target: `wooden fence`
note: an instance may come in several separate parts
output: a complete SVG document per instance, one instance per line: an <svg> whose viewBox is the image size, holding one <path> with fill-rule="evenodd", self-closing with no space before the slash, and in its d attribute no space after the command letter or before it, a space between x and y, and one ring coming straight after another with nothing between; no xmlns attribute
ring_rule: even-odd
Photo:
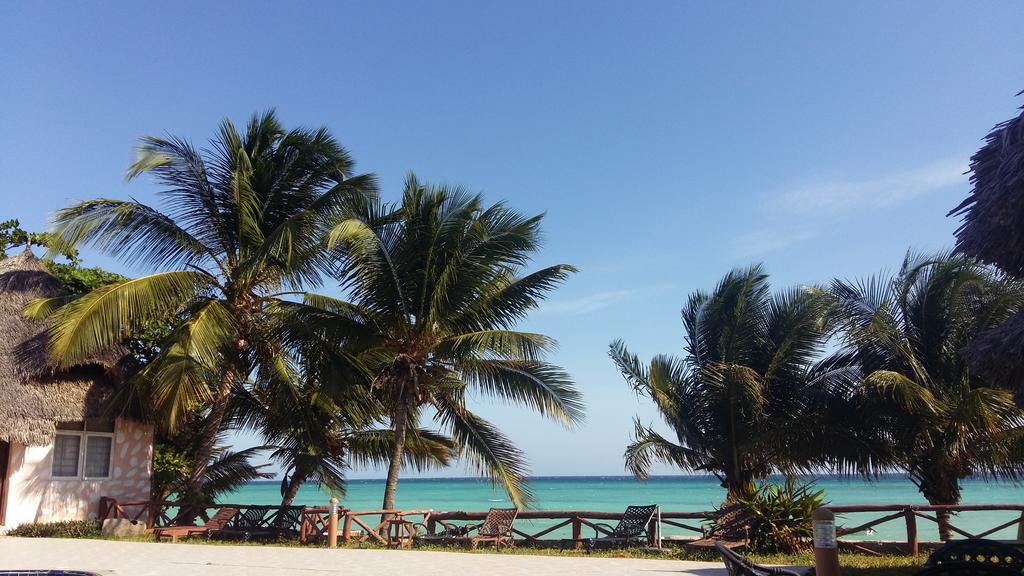
<svg viewBox="0 0 1024 576"><path fill-rule="evenodd" d="M241 518L249 510L257 509L264 514L258 514L261 525L270 526L278 526L278 517L284 509L280 506L264 505L219 503L187 504L179 502L152 500L138 501L122 501L107 497L100 497L98 519L102 521L108 519L126 519L133 522L144 523L147 529L163 527L177 524L185 518L190 522L196 518L206 521L222 507L234 508L240 510L235 519ZM281 526L282 529L298 532L301 527L301 522L298 518L295 522L282 518L283 523L291 523L291 526Z"/></svg>
<svg viewBox="0 0 1024 576"><path fill-rule="evenodd" d="M941 513L950 513L949 529L956 537L979 538L1014 535L1018 541L1024 541L1024 504L995 504L946 506L889 504L885 505L839 505L827 506L837 517L837 535L843 547L872 552L880 550L897 550L917 555L923 545L937 545L937 540L922 539L919 523L923 522L929 527L938 527ZM622 512L574 511L524 511L519 513L514 533L522 544L543 545L569 538L577 541L590 536L608 534L609 528L622 518ZM459 524L481 522L486 516L486 512L411 510L352 510L341 508L339 512L339 537L342 542L367 541L383 543L381 517L396 514L415 522L419 531L429 535ZM99 519L122 518L145 523L149 529L173 524L181 517L208 519L219 507L228 506L245 510L259 507L254 505L218 504L185 505L178 502L156 501L122 501L105 497L100 500ZM672 540L678 541L701 535L713 512L681 512L661 511L649 528L652 544L663 537L665 531L674 532ZM329 507L304 507L299 524L294 527L303 543L320 541L326 537ZM890 522L902 522L905 539L885 542L871 538L871 529ZM985 527L968 529L961 520L968 516L983 515L984 521L974 523Z"/></svg>
<svg viewBox="0 0 1024 576"><path fill-rule="evenodd" d="M853 534L866 534L870 530L881 524L903 520L906 537L904 541L889 544L897 544L909 554L917 555L923 542L920 537L918 521L922 520L938 527L940 523L939 513L949 513L950 519L947 525L952 533L965 538L983 538L992 536L999 532L1016 527L1016 540L1024 542L1024 504L950 505L919 505L890 504L886 505L837 505L827 506L837 517L837 535L841 543L849 547L869 552L874 552L870 544L887 544L882 542L869 543L865 540L851 540L842 538ZM956 521L968 514L985 514L990 518L995 513L1003 512L1013 515L1007 521L991 520L984 524L985 528L973 532L956 525ZM848 519L851 514L872 514L873 518L853 526L840 525L840 521Z"/></svg>
<svg viewBox="0 0 1024 576"><path fill-rule="evenodd" d="M371 541L384 545L388 543L384 535L386 523L381 520L385 517L398 516L404 519L415 519L417 524L426 524L433 514L432 510L402 510L398 509L352 510L340 508L338 512L339 516L339 538L342 543L354 541ZM303 514L303 518L299 532L301 542L306 543L326 540L330 507L305 507ZM376 521L368 518L376 518Z"/></svg>
<svg viewBox="0 0 1024 576"><path fill-rule="evenodd" d="M520 544L542 545L563 540L553 535L557 531L570 526L571 539L578 541L585 537L584 528L591 528L595 535L606 535L611 531L607 524L613 525L623 518L621 512L573 511L523 511L518 514L513 533L518 536ZM378 517L390 514L401 514L403 518L417 517L419 528L427 535L434 535L441 529L446 529L462 523L476 523L484 520L488 512L474 512L458 511L450 512L382 510L363 510L357 511L341 509L339 513L339 540L346 543L354 540L384 542L380 535L382 524L368 524L363 521L363 517ZM662 512L653 518L648 530L651 537L649 543L653 545L663 531L663 526L690 532L696 537L703 533L700 523L709 520L711 512ZM306 507L300 535L303 542L322 540L326 537L329 507ZM540 520L545 525L531 532L523 527L524 521Z"/></svg>

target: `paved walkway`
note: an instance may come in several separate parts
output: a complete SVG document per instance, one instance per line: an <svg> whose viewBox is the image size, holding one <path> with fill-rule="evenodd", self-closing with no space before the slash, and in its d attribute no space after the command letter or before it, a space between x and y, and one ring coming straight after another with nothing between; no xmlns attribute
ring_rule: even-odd
<svg viewBox="0 0 1024 576"><path fill-rule="evenodd" d="M0 537L0 570L23 569L65 569L84 570L106 575L141 576L310 576L330 575L473 576L483 574L490 576L620 576L629 575L660 576L727 576L722 564L668 560L538 556L503 554L471 554L452 552L304 548L125 542L95 540L39 539Z"/></svg>

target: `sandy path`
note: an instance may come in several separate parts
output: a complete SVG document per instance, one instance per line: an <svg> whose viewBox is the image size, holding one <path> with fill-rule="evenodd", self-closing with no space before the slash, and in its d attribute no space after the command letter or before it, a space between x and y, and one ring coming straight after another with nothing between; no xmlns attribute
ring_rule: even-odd
<svg viewBox="0 0 1024 576"><path fill-rule="evenodd" d="M0 538L0 570L23 569L65 569L84 570L105 574L131 576L313 576L330 574L392 576L532 576L555 575L587 576L660 575L727 576L722 564L667 560L537 556L498 554L475 554L416 551L300 548L124 542L94 540Z"/></svg>

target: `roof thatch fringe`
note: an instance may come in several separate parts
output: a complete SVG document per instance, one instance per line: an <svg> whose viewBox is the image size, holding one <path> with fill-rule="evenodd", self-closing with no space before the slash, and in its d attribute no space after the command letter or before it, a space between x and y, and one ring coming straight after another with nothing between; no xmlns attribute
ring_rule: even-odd
<svg viewBox="0 0 1024 576"><path fill-rule="evenodd" d="M31 445L43 445L51 443L56 423L62 421L80 421L101 416L104 400L112 393L114 382L121 376L119 360L123 355L123 350L115 350L103 355L98 355L66 370L59 369L48 357L48 336L45 323L28 320L23 315L24 308L32 299L54 297L63 293L60 283L30 251L26 251L20 255L0 260L0 370L0 440Z"/></svg>
<svg viewBox="0 0 1024 576"><path fill-rule="evenodd" d="M1024 310L1012 316L999 326L982 333L963 350L963 354L973 372L995 385L1012 388L1020 386L1024 381Z"/></svg>
<svg viewBox="0 0 1024 576"><path fill-rule="evenodd" d="M963 222L956 232L956 250L990 264L994 264L1011 275L1024 278L1024 111L1018 116L996 126L986 137L984 146L971 157L969 169L972 191L965 200L947 215L963 217Z"/></svg>

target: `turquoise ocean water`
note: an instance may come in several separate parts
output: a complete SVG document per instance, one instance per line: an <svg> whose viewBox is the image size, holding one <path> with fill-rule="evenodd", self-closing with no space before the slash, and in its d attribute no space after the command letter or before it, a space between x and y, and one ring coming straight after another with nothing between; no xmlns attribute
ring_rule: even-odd
<svg viewBox="0 0 1024 576"><path fill-rule="evenodd" d="M573 510L620 511L630 504L658 503L666 511L708 511L723 500L724 491L713 478L686 476L661 476L642 482L627 476L591 476L587 477L538 477L529 482L536 499L533 507L542 510ZM397 500L399 508L443 511L482 511L492 507L508 506L509 502L504 491L478 479L445 478L441 479L404 479L399 483ZM887 504L926 503L912 483L903 476L888 476L872 482L828 477L816 478L817 485L825 491L826 499L833 504ZM1007 483L968 480L964 482L963 504L1020 503L1024 500L1024 487ZM383 493L383 480L350 480L345 495L341 497L342 505L350 509L379 509ZM275 504L280 503L279 482L252 482L222 501L243 504ZM954 520L954 525L970 530L991 528L1016 517L1016 513L1000 512L969 512ZM876 527L876 534L860 537L875 540L905 540L905 523L901 518ZM305 485L300 491L296 504L326 505L331 496L312 485ZM838 521L841 525L854 526L885 514L849 514ZM933 523L918 519L921 540L937 540L937 533ZM542 520L522 521L525 531L538 531L552 522ZM1015 528L1005 530L994 537L1012 538L1016 533ZM665 535L685 532L666 528ZM569 535L565 534L555 532L554 537Z"/></svg>

